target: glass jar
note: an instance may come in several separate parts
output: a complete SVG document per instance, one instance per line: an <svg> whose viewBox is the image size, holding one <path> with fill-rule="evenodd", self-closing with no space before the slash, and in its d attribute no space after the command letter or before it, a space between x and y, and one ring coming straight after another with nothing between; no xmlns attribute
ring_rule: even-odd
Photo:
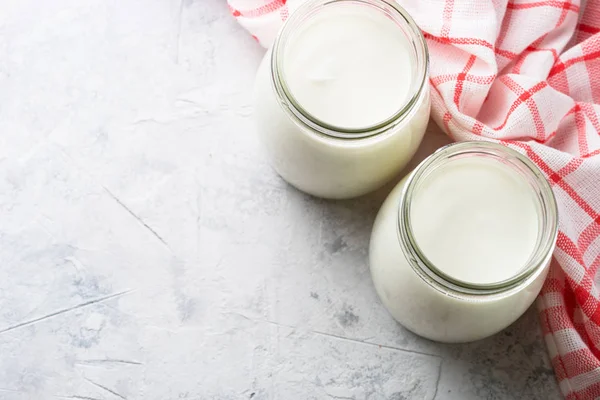
<svg viewBox="0 0 600 400"><path fill-rule="evenodd" d="M557 235L557 207L551 187L540 171L529 159L505 146L487 142L462 142L443 147L426 159L408 176L395 187L383 204L374 223L369 250L370 266L375 288L382 302L396 320L415 333L432 340L444 342L467 342L485 338L507 327L526 311L538 295L548 271ZM449 275L432 263L417 243L411 211L415 197L421 189L422 183L436 170L443 173L451 161L467 157L478 157L499 162L511 170L528 189L537 214L537 235L533 237L533 250L524 266L519 266L517 272L500 281L479 283L466 282ZM509 246L497 251L512 251ZM447 200L441 196L439 204ZM506 243L497 243L500 247Z"/></svg>
<svg viewBox="0 0 600 400"><path fill-rule="evenodd" d="M326 198L350 198L367 193L380 187L398 174L414 155L421 141L429 119L430 104L428 78L428 52L423 35L411 17L394 2L383 0L309 0L291 14L278 35L272 47L267 53L257 73L255 88L255 117L258 133L264 143L272 165L279 175L296 188L313 195ZM407 43L407 55L411 68L410 84L407 90L407 97L402 106L384 119L364 127L350 127L338 126L325 122L306 110L306 105L298 101L291 92L288 83L290 77L284 69L289 43L297 31L325 12L335 13L347 6L359 7L364 11L393 22L396 35ZM372 101L381 101L373 94Z"/></svg>

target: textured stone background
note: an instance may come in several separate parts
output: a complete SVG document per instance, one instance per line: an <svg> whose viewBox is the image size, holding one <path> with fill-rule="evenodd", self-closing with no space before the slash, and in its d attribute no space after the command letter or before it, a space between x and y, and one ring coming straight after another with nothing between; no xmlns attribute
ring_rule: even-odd
<svg viewBox="0 0 600 400"><path fill-rule="evenodd" d="M0 400L255 399L559 399L558 391L542 342L533 310L509 329L488 340L468 345L439 345L416 337L394 322L379 303L369 278L366 247L374 215L390 187L354 201L332 202L314 199L287 186L269 167L251 127L251 91L253 76L263 52L230 18L224 0L3 0L0 6ZM447 140L431 126L419 159Z"/></svg>

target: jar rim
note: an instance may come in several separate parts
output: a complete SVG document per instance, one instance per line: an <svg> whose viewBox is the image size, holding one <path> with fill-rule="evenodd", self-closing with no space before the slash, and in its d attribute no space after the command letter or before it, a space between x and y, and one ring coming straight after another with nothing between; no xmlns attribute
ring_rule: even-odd
<svg viewBox="0 0 600 400"><path fill-rule="evenodd" d="M429 54L425 38L414 20L406 10L391 0L307 0L292 13L285 22L275 40L272 48L271 59L272 83L279 101L286 113L299 124L325 136L338 139L360 139L374 136L385 132L401 123L416 110L428 84ZM404 24L409 33L409 38L414 48L417 61L416 74L418 78L418 84L410 97L397 112L385 120L370 126L359 128L345 128L332 125L318 119L306 111L293 96L286 83L282 71L283 50L291 33L297 25L317 7L323 7L338 3L353 3L371 6L391 17L395 17L395 22Z"/></svg>
<svg viewBox="0 0 600 400"><path fill-rule="evenodd" d="M556 200L550 184L541 171L531 160L519 152L499 143L484 141L465 141L444 146L422 161L408 177L398 204L397 233L403 251L411 266L418 276L436 289L450 295L461 296L504 295L528 284L541 274L550 261L555 247L558 233L558 210ZM543 226L538 235L538 241L531 257L520 272L502 281L490 283L477 283L469 282L452 277L439 269L427 258L418 245L412 231L410 212L411 200L418 182L442 161L464 154L493 156L514 163L512 168L517 168L517 163L528 175L531 184L535 184L535 190L540 206L539 216Z"/></svg>

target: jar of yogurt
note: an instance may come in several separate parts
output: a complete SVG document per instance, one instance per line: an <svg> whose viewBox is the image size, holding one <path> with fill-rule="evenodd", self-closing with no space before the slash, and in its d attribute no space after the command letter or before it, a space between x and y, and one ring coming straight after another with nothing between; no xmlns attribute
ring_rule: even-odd
<svg viewBox="0 0 600 400"><path fill-rule="evenodd" d="M370 192L395 177L414 155L422 139L429 117L428 53L423 35L411 17L394 2L386 0L308 0L292 13L282 28L258 70L255 87L255 117L258 133L265 145L274 169L288 182L299 189L316 196L328 198L350 198Z"/></svg>
<svg viewBox="0 0 600 400"><path fill-rule="evenodd" d="M485 142L462 142L444 147L425 160L407 177L396 186L382 205L373 227L369 253L371 271L375 288L382 302L396 320L413 332L432 340L447 342L464 342L478 340L496 333L508 326L524 313L538 295L548 270L557 235L557 207L551 187L540 171L529 159L503 145Z"/></svg>

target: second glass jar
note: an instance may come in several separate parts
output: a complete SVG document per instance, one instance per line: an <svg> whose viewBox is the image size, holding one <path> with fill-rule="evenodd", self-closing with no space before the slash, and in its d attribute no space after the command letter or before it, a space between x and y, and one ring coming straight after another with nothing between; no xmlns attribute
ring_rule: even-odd
<svg viewBox="0 0 600 400"><path fill-rule="evenodd" d="M375 289L384 305L396 320L415 333L432 340L444 342L467 342L481 339L496 333L510 325L527 310L539 293L548 271L557 236L558 212L552 189L540 170L525 156L500 144L484 142L461 142L441 148L425 160L407 177L394 188L383 204L374 223L369 250L370 266ZM460 186L448 178L447 171L460 171L463 176L474 176L495 165L505 170L488 182L488 186L498 186L491 196L517 184L535 207L521 219L510 218L509 232L537 232L531 241L534 245L530 257L521 265L509 265L498 255L514 255L522 250L515 236L499 229L498 219L503 219L506 210L524 210L518 196L495 199L506 204L504 210L493 207L482 213L482 207L491 207L489 200L480 207L472 202L482 200L482 196L471 196L465 185ZM450 272L432 261L433 253L450 244L452 250L458 249L447 237L440 241L436 233L455 225L477 227L472 233L475 240L454 257L463 268ZM432 230L423 229L412 210L425 204L414 199L424 199L431 192L437 207L417 208L427 213ZM461 197L470 207L455 209L443 219L435 210L455 203L451 200ZM432 176L444 183L445 194L433 189ZM430 237L416 237L425 232L436 239L431 247ZM479 181L475 190L486 190ZM468 264L474 259L482 264ZM443 263L448 260L449 256L437 262ZM477 278L467 281L463 276ZM491 275L481 277L486 270ZM474 257L469 252L479 253Z"/></svg>

